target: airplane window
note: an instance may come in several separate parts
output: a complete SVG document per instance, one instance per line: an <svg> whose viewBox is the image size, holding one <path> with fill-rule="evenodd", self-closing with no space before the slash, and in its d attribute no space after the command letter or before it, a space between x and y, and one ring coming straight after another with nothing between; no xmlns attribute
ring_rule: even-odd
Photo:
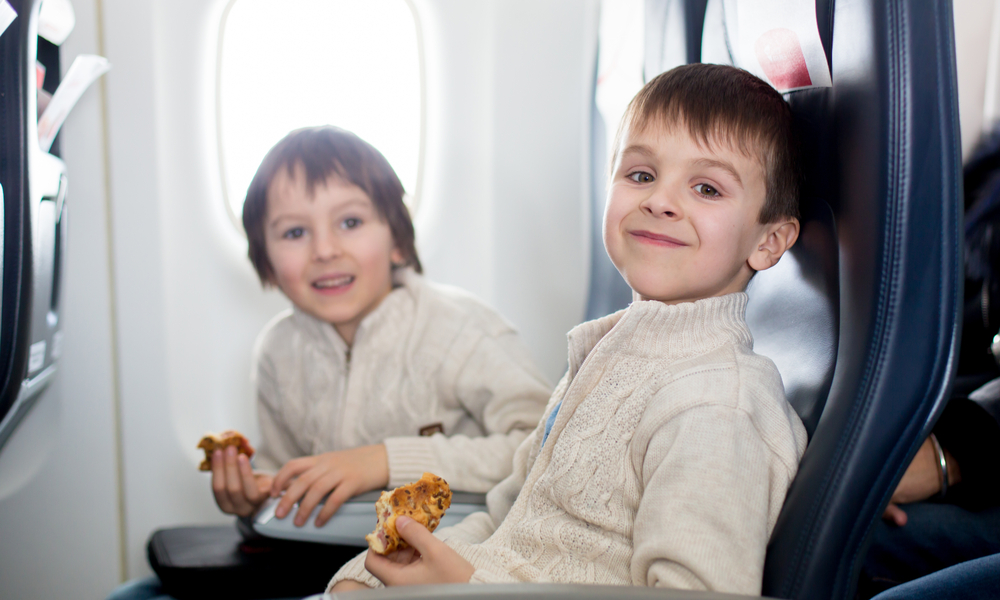
<svg viewBox="0 0 1000 600"><path fill-rule="evenodd" d="M260 161L270 147L291 130L305 126L332 124L351 130L380 150L395 169L411 199L418 193L422 128L422 69L418 25L409 0L231 0L222 19L217 83L218 138L224 189L231 215L239 222L246 190Z"/></svg>
<svg viewBox="0 0 1000 600"><path fill-rule="evenodd" d="M596 103L607 128L608 157L612 154L611 149L619 122L630 100L643 87L644 37L644 0L602 0L599 27L599 38L600 48L596 89Z"/></svg>

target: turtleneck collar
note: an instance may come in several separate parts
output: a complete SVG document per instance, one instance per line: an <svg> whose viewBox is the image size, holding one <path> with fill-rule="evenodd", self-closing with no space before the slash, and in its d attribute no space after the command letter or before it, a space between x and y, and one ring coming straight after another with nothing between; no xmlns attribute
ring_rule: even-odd
<svg viewBox="0 0 1000 600"><path fill-rule="evenodd" d="M569 368L571 376L575 375L585 359L599 342L606 338L618 352L669 360L702 354L726 344L737 344L752 349L753 339L745 321L747 294L741 292L732 294L672 305L656 301L636 301L622 311L579 325L569 332Z"/></svg>

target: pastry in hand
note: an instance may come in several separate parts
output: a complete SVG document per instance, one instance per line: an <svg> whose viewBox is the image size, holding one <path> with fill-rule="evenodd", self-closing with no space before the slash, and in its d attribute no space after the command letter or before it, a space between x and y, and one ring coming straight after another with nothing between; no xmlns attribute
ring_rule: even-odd
<svg viewBox="0 0 1000 600"><path fill-rule="evenodd" d="M235 430L227 430L218 434L210 433L206 434L200 441L197 447L205 450L205 458L200 464L199 469L202 471L212 471L211 460L213 452L217 449L224 449L230 446L235 446L239 454L245 454L248 458L252 457L255 451L244 435Z"/></svg>
<svg viewBox="0 0 1000 600"><path fill-rule="evenodd" d="M371 550L382 555L408 547L408 545L399 535L395 525L398 516L404 515L413 519L433 532L450 505L452 493L446 481L430 473L424 473L419 481L388 491L383 491L376 504L378 522L375 531L365 537Z"/></svg>

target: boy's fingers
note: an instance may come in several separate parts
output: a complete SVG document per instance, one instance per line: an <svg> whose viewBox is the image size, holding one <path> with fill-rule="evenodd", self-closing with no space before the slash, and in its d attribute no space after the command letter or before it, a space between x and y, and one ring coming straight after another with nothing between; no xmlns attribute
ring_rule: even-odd
<svg viewBox="0 0 1000 600"><path fill-rule="evenodd" d="M271 494L272 481L273 481L272 477L264 474L257 473L253 475L258 491L258 497L262 500Z"/></svg>
<svg viewBox="0 0 1000 600"><path fill-rule="evenodd" d="M272 495L277 495L287 487L291 481L292 477L288 470L286 465L279 470L272 481L271 491Z"/></svg>
<svg viewBox="0 0 1000 600"><path fill-rule="evenodd" d="M290 511L298 499L298 495L294 493L290 490L283 495L275 510L275 516L280 519L285 517Z"/></svg>
<svg viewBox="0 0 1000 600"><path fill-rule="evenodd" d="M279 503L275 513L278 518L283 518L290 513L295 503L301 503L303 498L312 486L316 478L315 473L307 472L297 477L288 487Z"/></svg>
<svg viewBox="0 0 1000 600"><path fill-rule="evenodd" d="M243 480L237 459L237 453L235 447L226 448L225 459L226 487L234 513L241 516L245 516L251 508L250 504L247 500L243 484Z"/></svg>
<svg viewBox="0 0 1000 600"><path fill-rule="evenodd" d="M406 516L398 516L396 522L396 528L401 538L423 555L431 551L435 542L440 543L427 528L414 520Z"/></svg>
<svg viewBox="0 0 1000 600"><path fill-rule="evenodd" d="M300 458L294 458L286 463L281 468L278 473L274 478L274 488L279 492L288 487L292 480L312 468L316 461L316 456L304 456Z"/></svg>
<svg viewBox="0 0 1000 600"><path fill-rule="evenodd" d="M418 581L410 581L412 574L408 575L405 569L410 563L393 560L392 555L388 556L379 555L370 551L366 553L365 568L386 586L395 586L416 583Z"/></svg>
<svg viewBox="0 0 1000 600"><path fill-rule="evenodd" d="M316 519L316 526L320 527L324 525L348 499L354 495L354 491L350 489L347 485L343 483L334 488Z"/></svg>
<svg viewBox="0 0 1000 600"><path fill-rule="evenodd" d="M292 463L287 463L276 474L272 483L272 493L275 494L279 493L287 488L296 474Z"/></svg>
<svg viewBox="0 0 1000 600"><path fill-rule="evenodd" d="M224 512L233 513L233 508L226 486L226 476L222 450L216 450L212 455L212 489L217 503Z"/></svg>
<svg viewBox="0 0 1000 600"><path fill-rule="evenodd" d="M310 469L313 464L312 457L304 457L291 460L284 465L277 473L272 484L272 492L275 496L287 488L296 477Z"/></svg>
<svg viewBox="0 0 1000 600"><path fill-rule="evenodd" d="M324 481L316 481L306 492L300 501L298 511L296 512L295 521L296 526L303 526L316 507L327 493L332 486L324 485Z"/></svg>
<svg viewBox="0 0 1000 600"><path fill-rule="evenodd" d="M421 556L413 546L392 552L388 557L392 562L400 564L407 565L413 562Z"/></svg>
<svg viewBox="0 0 1000 600"><path fill-rule="evenodd" d="M366 569L384 584L388 586L393 584L394 582L390 572L393 566L390 560L374 552L368 550L364 563Z"/></svg>
<svg viewBox="0 0 1000 600"><path fill-rule="evenodd" d="M251 467L249 461L246 455L240 454L237 458L238 466L242 481L242 486L244 495L251 504L256 505L260 500L258 487Z"/></svg>
<svg viewBox="0 0 1000 600"><path fill-rule="evenodd" d="M232 496L239 495L242 491L242 479L235 456L235 452L230 448L225 451L224 460L224 467L226 487L227 492Z"/></svg>
<svg viewBox="0 0 1000 600"><path fill-rule="evenodd" d="M211 461L212 471L212 478L211 482L213 491L217 496L225 493L225 469L223 464L221 451L218 450L213 453Z"/></svg>

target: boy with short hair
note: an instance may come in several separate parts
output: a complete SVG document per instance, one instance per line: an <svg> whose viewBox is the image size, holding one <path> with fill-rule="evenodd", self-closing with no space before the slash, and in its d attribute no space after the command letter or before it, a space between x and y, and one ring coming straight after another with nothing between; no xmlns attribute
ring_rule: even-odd
<svg viewBox="0 0 1000 600"><path fill-rule="evenodd" d="M791 111L776 90L748 73L728 66L698 64L680 67L651 80L632 101L618 132L604 222L604 242L612 260L632 289L635 301L623 311L578 326L569 333L569 370L552 395L543 420L515 453L513 474L488 493L489 513L476 513L436 536L402 517L396 527L413 548L383 557L370 553L345 565L331 583L335 591L367 586L446 582L549 582L660 586L760 594L766 545L807 442L805 428L785 399L779 373L770 359L752 353L752 338L744 319L747 284L755 272L773 266L795 241L799 232Z"/></svg>
<svg viewBox="0 0 1000 600"><path fill-rule="evenodd" d="M277 287L293 305L266 325L255 344L253 377L261 436L254 471L245 456L219 450L212 457L212 492L221 510L241 516L253 515L268 498L282 496L274 512L279 519L294 514L294 524L304 526L316 507L315 525L322 526L348 498L364 492L405 483L430 470L447 479L458 491L488 491L511 472L511 456L541 416L551 388L538 373L516 331L498 313L464 291L430 282L422 276L412 221L403 200L404 188L387 160L376 148L349 131L331 125L292 130L266 154L249 187L242 217L248 240L248 254L263 285Z"/></svg>

